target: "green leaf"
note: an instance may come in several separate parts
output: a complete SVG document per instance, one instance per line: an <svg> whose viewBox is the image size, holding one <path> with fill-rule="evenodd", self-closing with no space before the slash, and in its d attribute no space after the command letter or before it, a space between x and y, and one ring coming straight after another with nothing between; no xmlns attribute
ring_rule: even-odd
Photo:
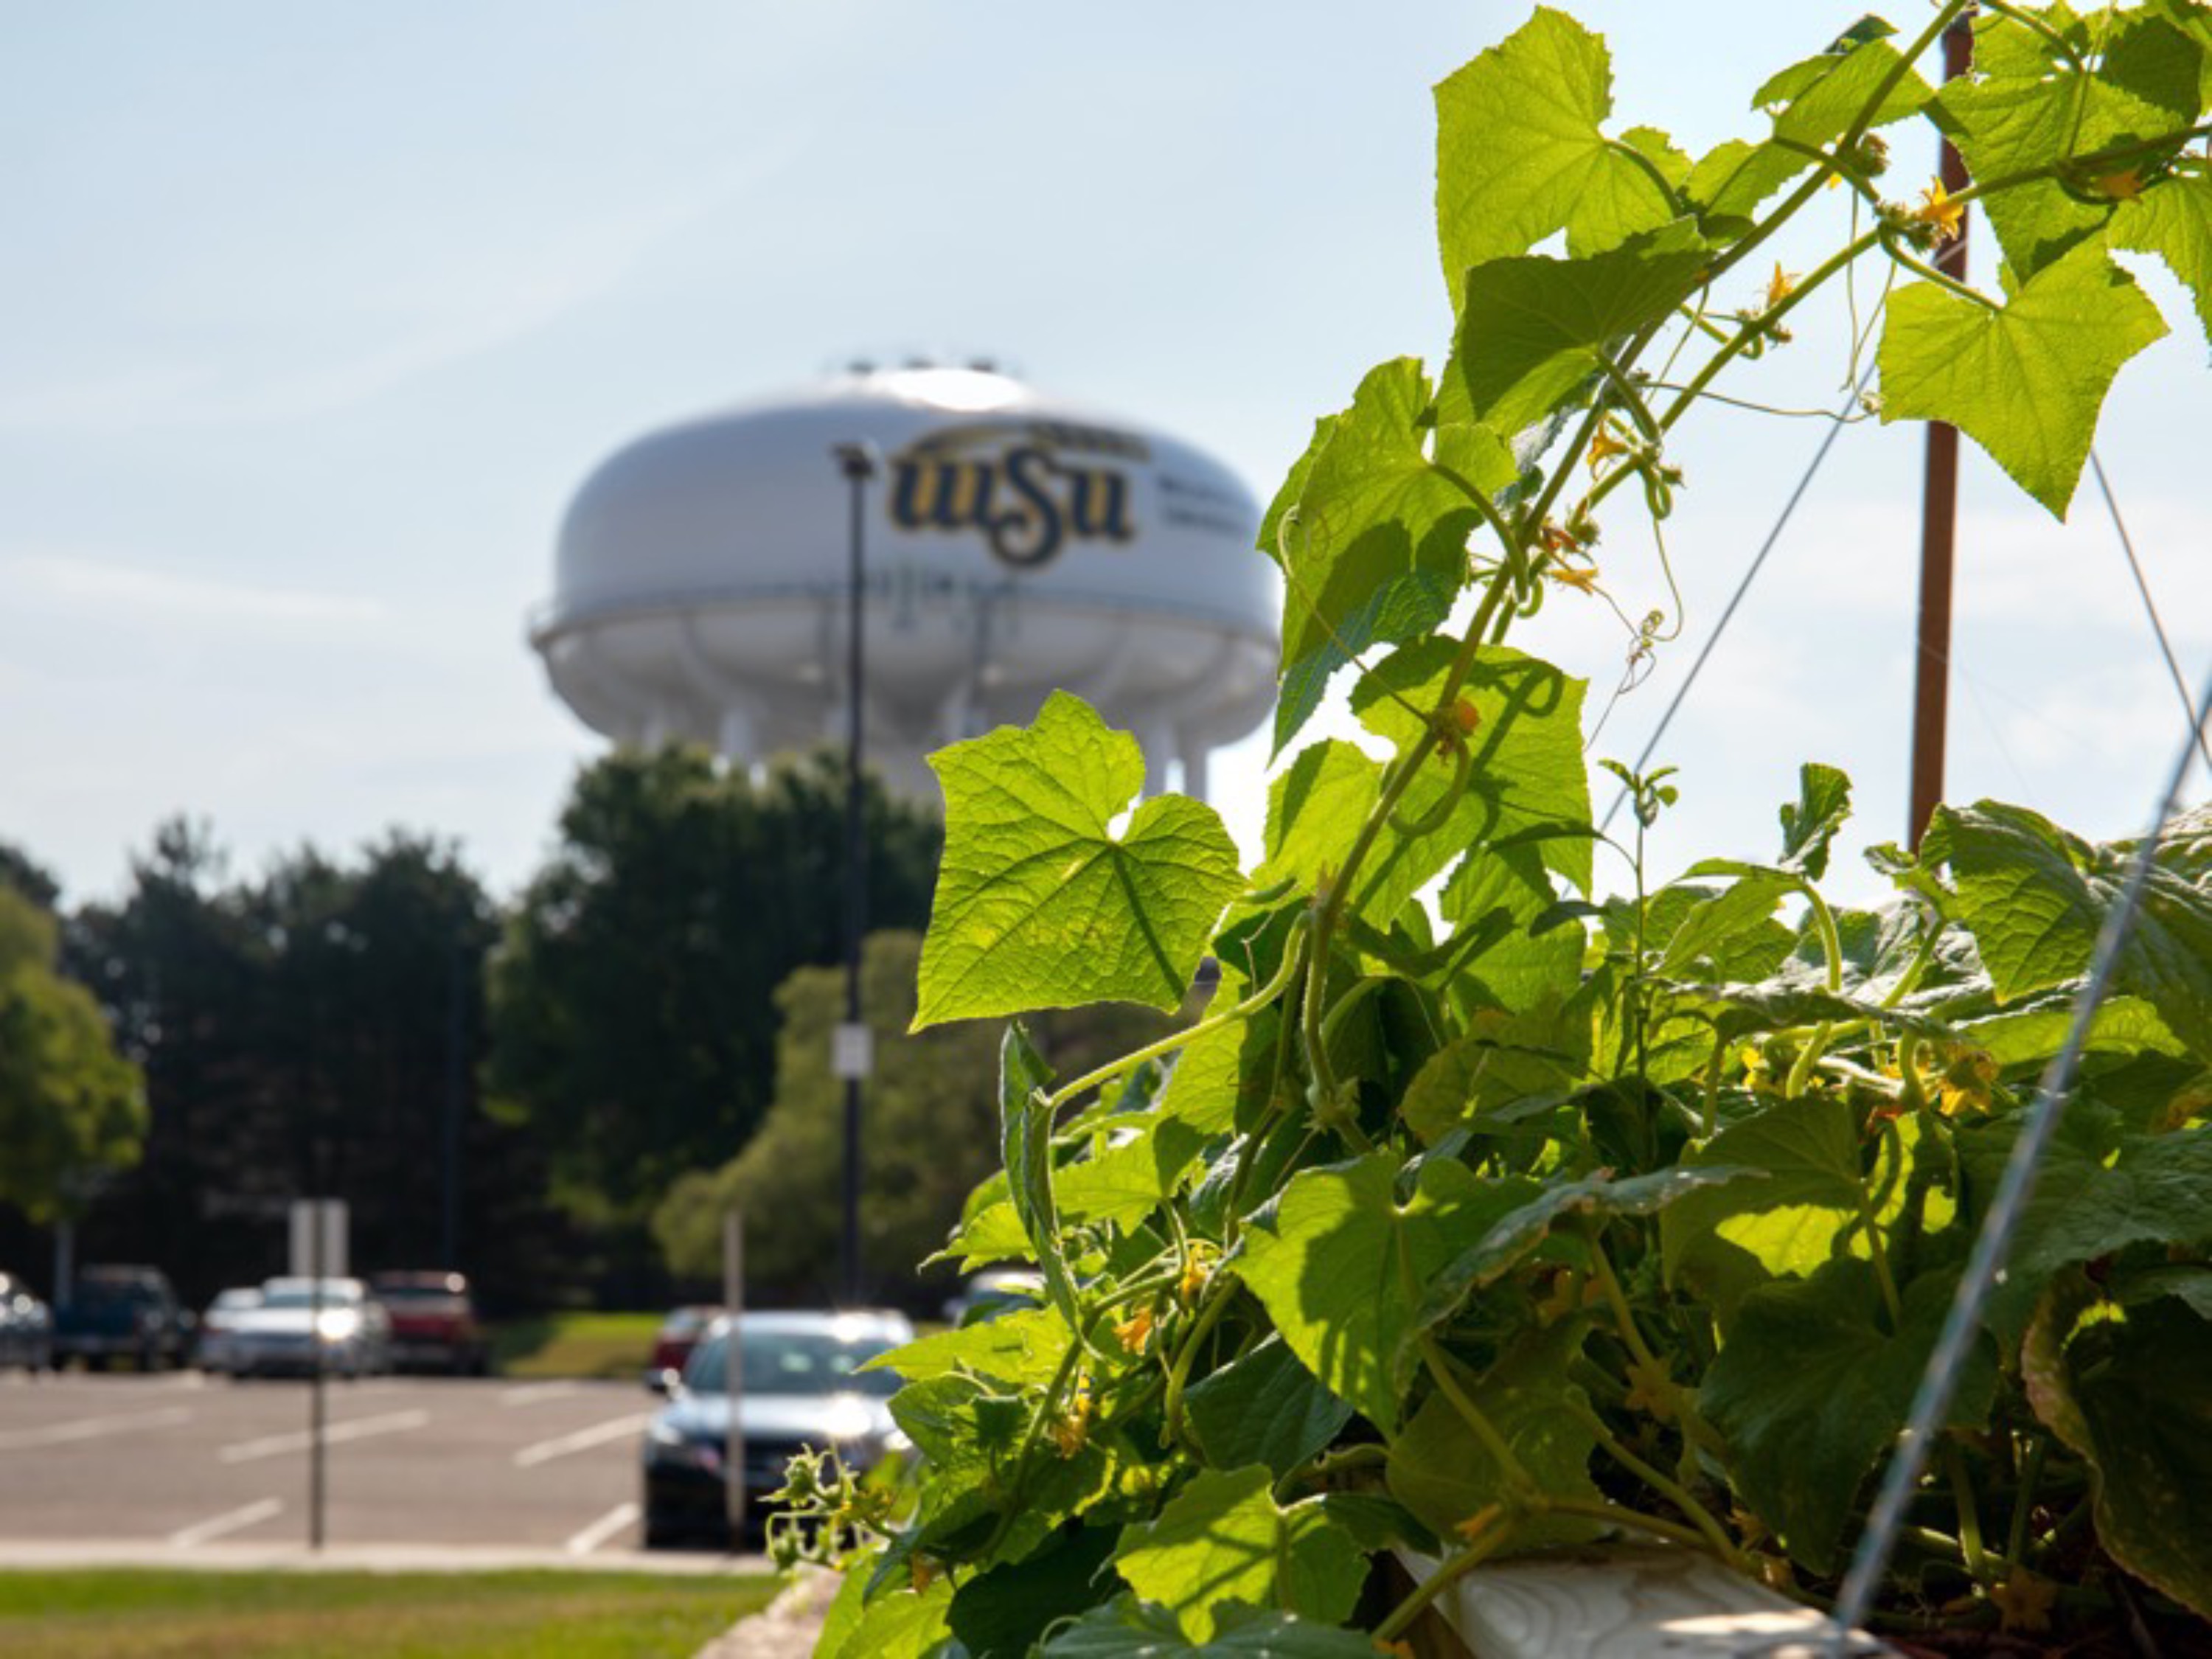
<svg viewBox="0 0 2212 1659"><path fill-rule="evenodd" d="M819 1659L921 1659L950 1632L946 1620L954 1591L949 1580L940 1579L921 1593L897 1589L865 1604L856 1620L833 1649L826 1638L816 1650ZM866 1575L855 1572L852 1577L865 1582Z"/></svg>
<svg viewBox="0 0 2212 1659"><path fill-rule="evenodd" d="M1430 385L1417 359L1400 358L1376 367L1361 383L1351 408L1337 417L1307 465L1296 502L1271 547L1285 577L1280 691L1273 746L1279 756L1319 703L1330 676L1368 647L1418 637L1442 623L1464 579L1466 544L1480 515L1461 486L1431 461L1431 447L1450 450L1462 479L1479 489L1494 491L1512 481L1519 470L1505 444L1485 428L1462 423L1437 428Z"/></svg>
<svg viewBox="0 0 2212 1659"><path fill-rule="evenodd" d="M2136 283L2096 246L2084 246L2039 270L1999 310L1965 299L1929 283L1911 284L1893 295L1880 351L1883 422L1910 418L1948 422L1972 436L2021 488L2063 520L2094 437L2100 410L2114 376L2130 357L2166 334L2165 324Z"/></svg>
<svg viewBox="0 0 2212 1659"><path fill-rule="evenodd" d="M2100 1260L2136 1243L2191 1245L2212 1240L2212 1130L2197 1128L2162 1135L2128 1137L2110 1146L2091 1124L2069 1118L2046 1150L2019 1223L2004 1279L1990 1293L1984 1322L2007 1343L2018 1340L2043 1286L2064 1267ZM2000 1181L2016 1135L2016 1123L1962 1131L1957 1141L1968 1202L1975 1214L1985 1209Z"/></svg>
<svg viewBox="0 0 2212 1659"><path fill-rule="evenodd" d="M1658 971L1675 978L1698 977L1725 981L1736 977L1747 945L1762 963L1781 940L1779 926L1771 918L1783 898L1794 890L1795 883L1782 872L1709 860L1689 872L1693 878L1727 872L1739 876L1727 889L1698 901L1666 939Z"/></svg>
<svg viewBox="0 0 2212 1659"><path fill-rule="evenodd" d="M1001 1197L975 1210L957 1226L945 1248L922 1265L949 1260L965 1272L978 1267L1012 1261L1036 1261L1036 1253L1012 1202Z"/></svg>
<svg viewBox="0 0 2212 1659"><path fill-rule="evenodd" d="M1172 794L1143 800L1118 839L1108 827L1143 787L1144 762L1134 738L1109 729L1081 699L1055 691L1030 728L1004 727L931 756L946 797L945 845L921 966L916 1030L952 1019L1121 999L1171 1012L1183 999L1216 921L1242 884L1237 852L1216 814L1202 803Z"/></svg>
<svg viewBox="0 0 2212 1659"><path fill-rule="evenodd" d="M1800 796L1795 804L1784 804L1778 811L1784 832L1783 869L1817 880L1825 874L1832 842L1850 817L1851 785L1849 776L1838 768L1808 763L1801 768Z"/></svg>
<svg viewBox="0 0 2212 1659"><path fill-rule="evenodd" d="M1097 1609L1065 1628L1039 1651L1053 1659L1374 1659L1374 1647L1366 1635L1317 1624L1284 1613L1238 1607L1222 1609L1219 1632L1210 1641L1194 1643L1179 1628L1173 1614L1158 1607L1133 1605L1126 1598L1115 1605Z"/></svg>
<svg viewBox="0 0 2212 1659"><path fill-rule="evenodd" d="M1160 1098L1159 1113L1209 1135L1246 1126L1264 1103L1271 1075L1261 1061L1275 1051L1281 1015L1279 1006L1269 1006L1251 1018L1219 1026L1187 1044L1173 1064ZM1224 963L1209 1014L1232 1007L1249 992L1246 979Z"/></svg>
<svg viewBox="0 0 2212 1659"><path fill-rule="evenodd" d="M2124 890L2132 844L2093 847L2024 809L1984 801L1966 809L1941 809L1936 820L1964 917L1999 997L2009 1000L2075 981L2087 972L2104 916ZM2118 961L2118 988L2148 1000L2172 1033L2200 1056L2212 1056L2212 890L2161 860L2150 874L2136 924Z"/></svg>
<svg viewBox="0 0 2212 1659"><path fill-rule="evenodd" d="M1684 1158L1690 1168L1714 1166L1764 1171L1765 1178L1690 1194L1665 1211L1661 1218L1662 1259L1668 1278L1704 1282L1729 1270L1728 1255L1718 1244L1749 1253L1769 1275L1808 1275L1829 1261L1842 1234L1857 1221L1862 1194L1860 1139L1856 1114L1844 1100L1821 1094L1783 1102L1725 1129Z"/></svg>
<svg viewBox="0 0 2212 1659"><path fill-rule="evenodd" d="M1778 1534L1794 1559L1814 1572L1828 1572L1862 1483L1905 1425L1915 1390L1942 1327L1954 1283L1949 1277L1925 1277L1905 1287L1903 1323L1888 1329L1871 1267L1863 1261L1831 1262L1808 1279L1766 1285L1747 1294L1698 1392L1698 1405L1728 1445L1730 1477L1747 1504ZM1948 1419L1953 1427L1976 1428L1985 1419L1995 1392L1996 1367L1985 1341L1970 1351Z"/></svg>
<svg viewBox="0 0 2212 1659"><path fill-rule="evenodd" d="M1566 1045L1570 1039L1556 1006L1515 1016L1488 1010L1473 1018L1468 1034L1436 1054L1416 1075L1400 1103L1401 1115L1425 1145L1434 1146L1455 1127L1480 1127L1484 1115L1526 1103L1564 1100L1585 1079L1588 1054L1577 1054Z"/></svg>
<svg viewBox="0 0 2212 1659"><path fill-rule="evenodd" d="M2098 1540L2125 1570L2206 1618L2212 1618L2212 1325L2185 1303L2169 1297L2124 1309L2096 1302L2093 1288L2078 1277L2054 1286L2028 1334L2021 1365L2030 1399L2041 1419L2089 1462Z"/></svg>
<svg viewBox="0 0 2212 1659"><path fill-rule="evenodd" d="M1351 743L1329 739L1307 746L1270 785L1265 842L1267 860L1253 876L1253 885L1264 889L1289 879L1297 890L1313 891L1325 872L1340 870L1370 810L1380 797L1382 767Z"/></svg>
<svg viewBox="0 0 2212 1659"><path fill-rule="evenodd" d="M1171 1609L1186 1635L1202 1643L1216 1635L1220 1603L1237 1601L1255 1607L1270 1606L1329 1625L1349 1616L1365 1577L1365 1559L1352 1540L1329 1525L1322 1500L1309 1499L1285 1509L1272 1496L1273 1477L1267 1468L1254 1466L1231 1471L1202 1470L1164 1506L1155 1521L1127 1528L1116 1556L1117 1570L1140 1597Z"/></svg>
<svg viewBox="0 0 2212 1659"><path fill-rule="evenodd" d="M1455 1382L1502 1438L1540 1492L1553 1498L1595 1504L1604 1501L1587 1468L1596 1440L1572 1406L1587 1409L1587 1396L1568 1379L1568 1367L1580 1351L1588 1327L1581 1321L1566 1321L1523 1337L1480 1378L1454 1364ZM1393 1496L1443 1538L1485 1507L1511 1496L1504 1469L1472 1431L1448 1395L1436 1389L1390 1447L1386 1478ZM1600 1528L1588 1518L1554 1516L1515 1529L1517 1548L1586 1541Z"/></svg>
<svg viewBox="0 0 2212 1659"><path fill-rule="evenodd" d="M969 1577L958 1586L947 1612L948 1626L972 1659L1025 1659L1047 1629L1057 1622L1077 1616L1111 1597L1114 1581L1106 1569L1119 1540L1118 1528L1085 1527L1054 1540L1032 1556Z"/></svg>
<svg viewBox="0 0 2212 1659"><path fill-rule="evenodd" d="M1241 1273L1247 1287L1261 1301L1286 1343L1318 1380L1387 1431L1398 1424L1417 1308L1429 1279L1532 1186L1527 1182L1486 1182L1460 1164L1431 1159L1422 1164L1413 1197L1401 1206L1394 1194L1399 1160L1384 1153L1300 1172L1243 1236Z"/></svg>
<svg viewBox="0 0 2212 1659"><path fill-rule="evenodd" d="M1162 1109L1122 1115L1100 1121L1097 1132L1105 1139L1089 1157L1061 1165L1054 1177L1055 1201L1060 1222L1100 1221L1127 1228L1135 1226L1177 1189L1209 1138L1208 1133Z"/></svg>
<svg viewBox="0 0 2212 1659"><path fill-rule="evenodd" d="M1437 224L1445 281L1456 302L1466 268L1503 256L1520 254L1563 228L1577 254L1601 250L1675 218L1679 209L1652 171L1606 137L1600 125L1611 112L1611 67L1604 41L1564 12L1540 7L1523 27L1437 85ZM1675 169L1655 154L1650 138L1631 134L1626 143L1664 175Z"/></svg>
<svg viewBox="0 0 2212 1659"><path fill-rule="evenodd" d="M1601 1175L1548 1185L1498 1218L1484 1236L1431 1277L1415 1317L1424 1329L1450 1319L1471 1293L1492 1283L1533 1252L1560 1222L1574 1218L1648 1215L1663 1211L1693 1194L1759 1177L1759 1172L1739 1168L1706 1165L1669 1169L1618 1180Z"/></svg>
<svg viewBox="0 0 2212 1659"><path fill-rule="evenodd" d="M2197 315L2209 341L2212 339L2212 177L2194 173L2161 179L2135 200L2120 204L2112 221L2109 240L2114 247L2151 252L2160 257L2191 291Z"/></svg>
<svg viewBox="0 0 2212 1659"><path fill-rule="evenodd" d="M1438 907L1462 940L1478 932L1489 934L1487 942L1453 953L1447 993L1456 1009L1469 1017L1480 1009L1531 1010L1548 999L1571 993L1579 984L1586 939L1580 921L1558 915L1558 895L1535 846L1492 846L1463 858L1443 888ZM1587 1058L1587 1030L1577 1051Z"/></svg>
<svg viewBox="0 0 2212 1659"><path fill-rule="evenodd" d="M909 1384L962 1371L1000 1380L1013 1387L1042 1385L1056 1373L1072 1339L1064 1319L1054 1309L1022 1309L980 1323L933 1333L872 1359L861 1370L890 1371Z"/></svg>
<svg viewBox="0 0 2212 1659"><path fill-rule="evenodd" d="M1664 319L1693 288L1708 252L1687 219L1660 233L1592 257L1565 260L1536 255L1498 258L1472 266L1464 275L1462 320L1449 370L1461 377L1476 418L1498 431L1519 431L1566 405L1584 402L1587 389L1601 373L1613 344Z"/></svg>
<svg viewBox="0 0 2212 1659"><path fill-rule="evenodd" d="M1335 1438L1352 1416L1352 1407L1329 1393L1278 1336L1273 1337L1204 1378L1184 1395L1187 1412L1209 1464L1224 1469L1263 1463L1279 1480L1317 1455Z"/></svg>
<svg viewBox="0 0 2212 1659"><path fill-rule="evenodd" d="M1000 1093L1002 1157L1009 1187L1009 1200L1042 1272L1050 1298L1073 1333L1084 1330L1073 1277L1062 1247L1053 1187L1053 1112L1045 1092L1052 1074L1018 1022L1009 1025L1001 1043Z"/></svg>
<svg viewBox="0 0 2212 1659"><path fill-rule="evenodd" d="M1473 848L1552 826L1587 826L1590 821L1588 774L1583 757L1581 716L1586 683L1509 647L1480 647L1458 698L1475 714L1465 787L1437 827L1425 834L1389 836L1362 867L1353 903L1379 926L1428 881ZM1364 726L1404 750L1419 739L1460 647L1456 641L1440 635L1402 648L1380 664L1352 692L1352 707ZM1457 782L1458 767L1447 755L1430 761L1401 799L1401 817L1416 826L1434 817ZM1543 863L1588 892L1592 874L1592 842L1583 836L1559 836L1535 844Z"/></svg>

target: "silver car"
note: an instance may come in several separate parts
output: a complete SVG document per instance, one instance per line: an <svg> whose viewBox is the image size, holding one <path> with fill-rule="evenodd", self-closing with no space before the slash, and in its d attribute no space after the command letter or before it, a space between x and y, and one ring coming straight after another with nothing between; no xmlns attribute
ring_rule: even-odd
<svg viewBox="0 0 2212 1659"><path fill-rule="evenodd" d="M392 1369L390 1316L357 1278L325 1278L319 1282L305 1277L269 1279L260 1288L258 1305L237 1312L228 1340L228 1369L232 1376L313 1375L317 1370L349 1378L385 1372Z"/></svg>

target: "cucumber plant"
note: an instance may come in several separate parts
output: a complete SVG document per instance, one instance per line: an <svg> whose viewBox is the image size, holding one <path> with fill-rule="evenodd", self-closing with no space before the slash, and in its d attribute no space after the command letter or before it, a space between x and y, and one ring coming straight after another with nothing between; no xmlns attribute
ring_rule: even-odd
<svg viewBox="0 0 2212 1659"><path fill-rule="evenodd" d="M1074 697L933 757L947 802L945 860L921 969L919 1024L1002 1015L1002 1171L973 1195L948 1255L1037 1265L1041 1305L901 1350L894 1414L921 1455L910 1502L810 1459L793 1478L808 1525L781 1536L842 1560L848 1575L820 1650L830 1655L1372 1654L1471 1566L1510 1553L1608 1538L1678 1542L1815 1602L1831 1591L2042 1064L2056 1048L2129 848L2087 842L2016 805L1945 808L1917 852L1876 849L1896 896L1875 910L1833 907L1820 890L1850 785L1808 764L1769 863L1713 860L1650 885L1638 839L1675 786L1618 769L1636 820L1625 842L1593 822L1583 679L1510 643L1553 589L1604 592L1595 548L1662 526L1686 482L1669 452L1726 374L1783 343L1802 307L1881 293L1851 349L1871 341L1880 381L1863 415L1954 423L2052 514L2065 513L2115 374L2166 326L2115 252L2163 258L2212 325L2212 7L2172 0L2087 12L1982 0L1972 74L1937 88L1921 66L1966 0L1944 0L1909 40L1874 17L1756 88L1764 130L1693 158L1649 126L1613 130L1606 46L1567 14L1546 8L1437 88L1438 240L1457 323L1441 368L1405 357L1374 368L1291 469L1261 533L1286 591L1265 860L1249 871L1208 807L1141 791L1139 748ZM2062 1633L2098 1619L2212 1614L2212 815L2177 825L1905 1536L1881 1616ZM1219 968L1209 1008L1188 1028L1083 1077L1056 1078L1018 1016L1099 999L1176 1007L1204 957ZM1978 181L1960 197L1893 179L1900 127L1949 136ZM1970 202L1995 229L2001 281L1972 289L1933 263ZM1780 228L1832 227L1833 252L1802 274L1760 269ZM1297 741L1334 685L1371 741ZM1439 1565L1395 1596L1376 1558L1400 1546Z"/></svg>

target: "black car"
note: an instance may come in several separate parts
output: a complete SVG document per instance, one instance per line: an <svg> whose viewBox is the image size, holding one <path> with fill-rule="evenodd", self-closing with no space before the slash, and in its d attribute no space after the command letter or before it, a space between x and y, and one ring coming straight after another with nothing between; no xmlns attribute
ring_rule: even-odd
<svg viewBox="0 0 2212 1659"><path fill-rule="evenodd" d="M763 1499L784 1484L787 1462L801 1449L836 1449L851 1468L864 1468L908 1443L891 1419L886 1402L900 1381L887 1370L861 1371L864 1363L913 1339L910 1324L896 1313L782 1312L744 1315L739 1324L741 1424L748 1530L757 1536ZM730 1321L719 1319L691 1354L668 1403L647 1429L642 1451L644 1544L651 1549L687 1541L728 1548L726 1451L731 1403L725 1381Z"/></svg>
<svg viewBox="0 0 2212 1659"><path fill-rule="evenodd" d="M183 1364L192 1350L196 1320L179 1305L167 1278L157 1268L136 1266L95 1266L84 1268L65 1297L58 1297L53 1311L52 1355L57 1367L73 1358L82 1358L90 1369L105 1370L115 1358L131 1358L143 1371Z"/></svg>

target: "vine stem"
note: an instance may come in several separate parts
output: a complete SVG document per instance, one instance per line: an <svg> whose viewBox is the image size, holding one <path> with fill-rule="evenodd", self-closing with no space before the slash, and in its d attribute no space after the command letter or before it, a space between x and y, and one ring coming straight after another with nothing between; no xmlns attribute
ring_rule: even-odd
<svg viewBox="0 0 2212 1659"><path fill-rule="evenodd" d="M1607 1455L1674 1504L1689 1519L1719 1557L1741 1569L1744 1565L1741 1552L1716 1518L1681 1485L1632 1452L1613 1436L1601 1417L1589 1407L1570 1398L1569 1410L1589 1431Z"/></svg>
<svg viewBox="0 0 2212 1659"><path fill-rule="evenodd" d="M1162 1057L1220 1029L1253 1017L1277 1000L1290 982L1295 966L1297 952L1286 945L1283 962L1274 979L1263 989L1234 1006L1116 1059L1071 1082L1048 1097L1048 1109L1055 1113L1065 1104L1130 1071L1149 1060ZM1292 927L1303 930L1307 920L1302 915Z"/></svg>
<svg viewBox="0 0 2212 1659"><path fill-rule="evenodd" d="M1592 1272L1641 1376L1665 1394L1686 1439L1697 1442L1718 1453L1725 1449L1717 1435L1702 1419L1687 1397L1674 1386L1668 1370L1646 1343L1600 1238L1595 1233L1586 1236L1592 1256Z"/></svg>
<svg viewBox="0 0 2212 1659"><path fill-rule="evenodd" d="M1201 1342L1210 1334L1234 1298L1237 1279L1233 1269L1224 1267L1218 1270L1208 1287L1206 1297L1179 1346L1169 1370L1164 1397L1165 1427L1173 1438L1190 1444L1186 1437L1183 1396L1190 1370Z"/></svg>
<svg viewBox="0 0 2212 1659"><path fill-rule="evenodd" d="M1473 1539L1467 1547L1445 1560L1375 1629L1372 1637L1377 1646L1395 1640L1440 1594L1468 1572L1509 1544L1514 1532L1503 1504L1492 1504L1462 1523L1461 1531Z"/></svg>
<svg viewBox="0 0 2212 1659"><path fill-rule="evenodd" d="M1537 1485L1508 1442L1450 1374L1449 1360L1432 1336L1424 1334L1418 1339L1420 1355L1433 1380L1491 1457L1498 1466L1508 1486L1517 1498L1531 1497L1538 1492Z"/></svg>

